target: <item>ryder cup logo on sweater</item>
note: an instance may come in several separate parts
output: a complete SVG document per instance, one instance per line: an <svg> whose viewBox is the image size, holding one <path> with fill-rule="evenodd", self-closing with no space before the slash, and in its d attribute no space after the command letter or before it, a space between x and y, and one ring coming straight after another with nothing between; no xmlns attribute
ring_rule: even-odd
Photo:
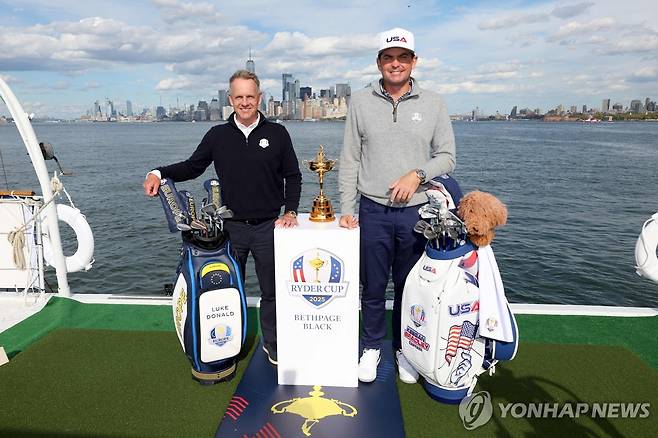
<svg viewBox="0 0 658 438"><path fill-rule="evenodd" d="M262 138L261 140L260 138L259 145L260 147L265 148L269 146L269 142L266 138Z"/></svg>
<svg viewBox="0 0 658 438"><path fill-rule="evenodd" d="M291 263L290 281L288 281L288 294L295 296L299 296L316 308L322 307L337 297L345 297L349 283L344 281L344 263L337 255L320 248L314 248L306 251L294 257Z"/></svg>

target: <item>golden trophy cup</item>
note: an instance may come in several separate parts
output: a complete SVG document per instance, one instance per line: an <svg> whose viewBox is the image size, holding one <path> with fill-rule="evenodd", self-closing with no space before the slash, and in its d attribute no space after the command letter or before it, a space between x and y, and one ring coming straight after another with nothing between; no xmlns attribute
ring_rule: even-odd
<svg viewBox="0 0 658 438"><path fill-rule="evenodd" d="M304 164L312 171L317 173L319 176L320 191L314 200L312 209L310 215L310 220L316 222L330 222L336 219L329 199L324 195L323 186L324 174L332 170L337 160L326 160L325 157L323 144L322 146L321 144L319 150L314 160L304 160Z"/></svg>

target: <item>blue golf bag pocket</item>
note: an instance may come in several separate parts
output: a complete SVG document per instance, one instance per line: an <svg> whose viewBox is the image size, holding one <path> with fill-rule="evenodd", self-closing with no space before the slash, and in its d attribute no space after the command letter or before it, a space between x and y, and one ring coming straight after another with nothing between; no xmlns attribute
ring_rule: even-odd
<svg viewBox="0 0 658 438"><path fill-rule="evenodd" d="M224 240L214 248L206 248L196 245L192 239L184 239L182 252L173 293L173 312L176 331L182 347L191 363L193 377L203 383L213 383L231 378L236 368L236 360L244 343L246 332L246 302L238 263L228 240Z"/></svg>

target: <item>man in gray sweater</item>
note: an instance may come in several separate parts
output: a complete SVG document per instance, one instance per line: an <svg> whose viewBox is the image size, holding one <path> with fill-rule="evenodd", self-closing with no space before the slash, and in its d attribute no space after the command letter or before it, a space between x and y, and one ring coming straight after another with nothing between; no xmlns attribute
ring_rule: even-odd
<svg viewBox="0 0 658 438"><path fill-rule="evenodd" d="M361 227L361 279L363 290L361 302L363 326L361 341L363 351L359 364L358 377L363 382L373 382L376 378L382 340L386 334L385 311L385 292L392 267L395 296L393 315L393 344L401 380L406 383L415 383L419 375L405 359L401 351L401 299L406 277L423 252L425 241L412 230L419 218L418 207L427 201L422 185L429 179L452 172L455 166L455 141L447 109L439 95L428 90L421 89L410 75L417 62L412 32L396 28L381 33L377 66L383 77L352 96L347 116L339 173L339 188L341 196L341 226L347 228ZM359 204L358 218L355 214L358 200Z"/></svg>

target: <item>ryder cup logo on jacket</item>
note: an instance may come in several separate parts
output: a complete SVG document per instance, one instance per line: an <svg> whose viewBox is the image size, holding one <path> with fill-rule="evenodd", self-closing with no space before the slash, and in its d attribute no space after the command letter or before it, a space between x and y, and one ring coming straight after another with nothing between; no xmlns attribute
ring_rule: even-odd
<svg viewBox="0 0 658 438"><path fill-rule="evenodd" d="M269 142L266 138L262 138L261 140L260 138L259 145L260 147L265 148L269 146Z"/></svg>
<svg viewBox="0 0 658 438"><path fill-rule="evenodd" d="M344 263L338 256L326 250L319 248L314 248L297 255L291 261L290 281L288 281L288 294L295 296L299 296L316 308L322 307L337 297L345 297L349 283L344 281Z"/></svg>

